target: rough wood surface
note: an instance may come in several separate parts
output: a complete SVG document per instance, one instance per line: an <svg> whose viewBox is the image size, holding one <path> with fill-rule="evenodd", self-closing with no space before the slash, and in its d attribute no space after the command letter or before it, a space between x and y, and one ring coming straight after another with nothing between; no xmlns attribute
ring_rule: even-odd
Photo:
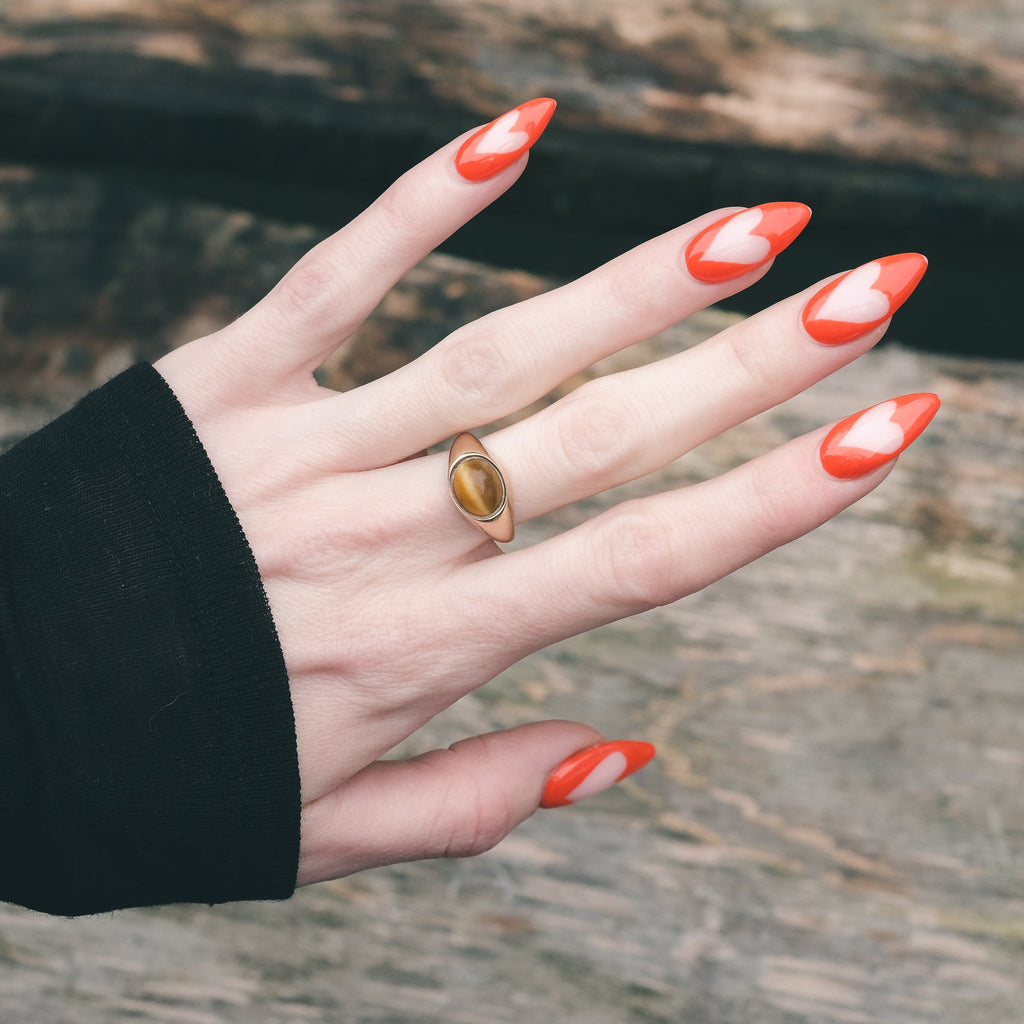
<svg viewBox="0 0 1024 1024"><path fill-rule="evenodd" d="M1021 1020L1024 997L1024 622L1024 366L928 356L892 343L793 401L716 440L654 477L528 525L520 543L531 544L624 496L703 479L850 410L907 390L934 389L945 398L944 410L879 491L827 527L684 602L558 645L522 663L459 705L408 745L409 752L475 732L544 717L569 716L591 722L610 735L652 739L660 755L642 775L578 808L540 813L495 851L475 861L398 866L304 891L289 903L135 911L71 922L0 907L0 1004L5 1024L302 1022L654 1024L797 1024L1010 1024ZM243 266L257 291L316 237L313 230L207 205L153 200L90 249L95 263L149 271L145 224L169 244L168 273L190 252L193 270L175 285L176 313L154 304L166 327L140 347L107 301L83 302L80 332L70 345L37 346L1 399L0 430L6 444L138 354L152 356L232 313ZM537 278L438 255L408 278L327 372L328 381L344 387L429 344L455 324L546 286ZM592 370L601 374L693 344L736 315L714 310ZM62 187L79 198L97 185L74 175ZM7 180L27 189L33 172L24 170Z"/></svg>
<svg viewBox="0 0 1024 1024"><path fill-rule="evenodd" d="M117 82L131 82L138 92L121 100L144 104L164 68L163 103L199 82L187 72L208 72L223 88L205 101L214 109L240 104L255 87L263 101L281 105L339 99L351 104L392 102L424 111L474 109L484 117L539 90L560 95L569 124L699 142L716 140L929 166L940 170L1019 180L1024 162L1024 138L1018 118L1024 99L1024 28L1019 5L1005 0L970 0L961 3L878 0L856 5L827 0L709 0L688 4L599 0L521 0L503 5L464 0L175 0L6 0L0 25L6 83L32 66L80 73L97 97Z"/></svg>
<svg viewBox="0 0 1024 1024"><path fill-rule="evenodd" d="M778 295L889 248L920 248L935 258L925 284L890 330L895 340L793 401L710 443L654 477L528 525L519 543L531 544L626 496L704 479L840 415L906 390L937 390L945 408L879 491L823 529L681 603L561 644L521 663L431 725L405 752L537 718L567 716L659 745L659 758L639 776L577 808L538 814L497 850L474 861L400 866L313 888L282 904L163 908L68 922L0 906L0 1019L5 1024L365 1022L369 1024L1021 1024L1024 1008L1024 382L1019 326L1024 18L1019 0L945 2L519 0L501 5L454 0L5 0L0 12L0 446L6 446L118 370L214 328L247 307L312 243L430 147L532 93L557 92L561 112L518 188L445 254L431 257L388 298L356 340L324 369L325 382L345 388L416 355L463 321L549 286L544 275L483 265L574 268L717 203L806 198L817 206L813 227L768 275ZM604 374L699 342L738 314L716 309L592 370ZM938 349L1015 355L1003 363L933 354Z"/></svg>
<svg viewBox="0 0 1024 1024"><path fill-rule="evenodd" d="M705 0L681 5L644 0L522 0L484 4L471 0L9 0L0 6L0 161L105 169L121 181L158 180L167 191L324 225L342 223L414 161L445 141L531 95L555 95L560 109L526 175L492 215L456 235L447 251L486 262L570 277L626 247L714 207L798 198L816 210L801 246L767 283L734 300L746 312L791 292L823 265L854 265L888 252L924 251L933 270L903 320L905 342L917 348L1019 358L1016 242L1024 233L1024 7L1021 0L873 0L856 4L835 0Z"/></svg>

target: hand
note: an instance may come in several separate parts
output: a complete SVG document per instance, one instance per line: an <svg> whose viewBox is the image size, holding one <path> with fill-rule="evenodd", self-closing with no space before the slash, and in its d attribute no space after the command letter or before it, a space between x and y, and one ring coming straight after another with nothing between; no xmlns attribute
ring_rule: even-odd
<svg viewBox="0 0 1024 1024"><path fill-rule="evenodd" d="M385 863L434 856L473 854L491 846L536 809L547 777L568 756L601 738L584 724L547 721L479 737L406 761L377 760L440 711L522 657L560 639L690 594L828 519L877 486L936 409L934 396L913 396L845 423L826 439L826 427L719 477L686 489L626 503L547 541L506 553L457 511L447 490L447 453L419 454L451 436L515 413L585 367L755 282L804 225L808 211L797 203L717 211L640 246L572 284L468 324L395 373L341 395L318 387L312 372L357 329L399 276L510 186L526 166L525 145L503 154L493 132L517 133L512 113L466 140L457 140L407 173L361 216L306 255L261 303L223 330L174 351L157 364L190 416L234 506L260 568L287 664L296 723L303 804L300 885ZM925 269L923 257L909 255L876 262L791 297L689 351L586 384L546 409L481 439L511 482L519 522L656 470L711 437L787 399L872 348Z"/></svg>

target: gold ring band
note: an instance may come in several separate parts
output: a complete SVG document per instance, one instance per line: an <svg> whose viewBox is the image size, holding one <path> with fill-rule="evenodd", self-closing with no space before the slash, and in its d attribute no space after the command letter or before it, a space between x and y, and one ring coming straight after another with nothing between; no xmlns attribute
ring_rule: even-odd
<svg viewBox="0 0 1024 1024"><path fill-rule="evenodd" d="M455 438L450 452L448 474L449 491L459 512L494 540L504 543L513 540L515 529L510 490L501 469L473 434L464 432Z"/></svg>

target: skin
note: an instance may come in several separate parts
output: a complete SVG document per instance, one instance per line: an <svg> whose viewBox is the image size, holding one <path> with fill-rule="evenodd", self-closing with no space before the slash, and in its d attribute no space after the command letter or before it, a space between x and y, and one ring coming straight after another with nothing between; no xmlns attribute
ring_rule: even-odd
<svg viewBox="0 0 1024 1024"><path fill-rule="evenodd" d="M480 736L404 761L378 759L445 708L525 655L571 635L683 597L823 523L880 484L892 463L856 480L834 480L823 471L817 453L824 426L712 481L624 504L538 545L505 553L457 513L446 490L447 453L417 455L458 432L512 414L590 364L754 283L769 266L719 285L691 279L682 257L688 239L732 210L718 210L651 241L571 284L464 326L417 360L380 379L342 395L319 387L313 370L350 336L402 274L516 181L527 157L483 183L463 180L452 163L461 138L409 171L358 218L308 253L260 303L233 324L170 353L156 365L186 408L232 501L261 571L286 660L295 715L303 803L299 885L403 860L476 854L491 847L536 810L547 776L564 758L602 738L584 724L553 720ZM873 347L887 323L843 346L819 346L800 327L800 312L822 281L690 350L586 384L552 406L482 439L513 485L519 523L657 469L706 440L801 391Z"/></svg>

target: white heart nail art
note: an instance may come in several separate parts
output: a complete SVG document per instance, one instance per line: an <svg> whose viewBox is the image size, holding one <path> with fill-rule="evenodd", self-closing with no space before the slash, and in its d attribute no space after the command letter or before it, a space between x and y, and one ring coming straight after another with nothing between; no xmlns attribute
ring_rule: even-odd
<svg viewBox="0 0 1024 1024"><path fill-rule="evenodd" d="M588 775L567 797L568 802L574 803L603 791L614 785L627 769L628 762L624 754L618 750L611 753L598 764Z"/></svg>
<svg viewBox="0 0 1024 1024"><path fill-rule="evenodd" d="M904 446L905 436L903 428L891 418L898 408L897 403L891 400L866 411L859 417L838 444L843 448L855 448L874 453L887 454L898 452Z"/></svg>
<svg viewBox="0 0 1024 1024"><path fill-rule="evenodd" d="M869 323L883 319L889 315L890 303L888 295L872 287L882 273L881 263L874 261L852 271L841 280L814 315L813 320L832 320L853 323Z"/></svg>
<svg viewBox="0 0 1024 1024"><path fill-rule="evenodd" d="M714 237L702 257L705 261L728 262L742 264L756 264L762 262L771 255L771 244L768 239L751 233L763 220L763 212L755 207L734 216L725 223Z"/></svg>
<svg viewBox="0 0 1024 1024"><path fill-rule="evenodd" d="M525 131L515 129L519 119L519 114L518 110L511 110L496 121L480 140L477 147L478 152L484 154L492 154L509 153L526 146L530 141L530 135Z"/></svg>

